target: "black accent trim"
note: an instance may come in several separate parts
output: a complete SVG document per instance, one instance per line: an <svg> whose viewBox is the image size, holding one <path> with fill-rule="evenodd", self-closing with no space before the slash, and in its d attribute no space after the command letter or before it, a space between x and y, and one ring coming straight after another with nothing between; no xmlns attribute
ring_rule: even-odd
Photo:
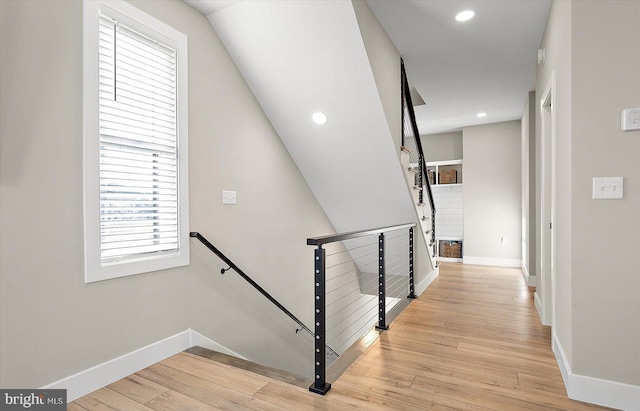
<svg viewBox="0 0 640 411"><path fill-rule="evenodd" d="M311 238L307 238L307 245L320 246L329 243L363 237L367 236L411 227L415 227L417 223L407 223L405 224L383 227L373 229L356 231Z"/></svg>
<svg viewBox="0 0 640 411"><path fill-rule="evenodd" d="M326 302L325 298L326 268L325 264L326 256L326 251L320 246L314 251L314 279L315 283L314 290L315 328L314 349L315 353L314 358L314 383L308 388L312 392L324 395L328 392L331 386L326 380L326 320L325 309Z"/></svg>
<svg viewBox="0 0 640 411"><path fill-rule="evenodd" d="M379 311L378 316L378 324L375 328L378 330L387 330L388 328L386 321L386 274L385 270L386 266L385 257L385 236L383 232L378 235L378 257L379 271L378 269L379 279L378 298L379 302L378 307Z"/></svg>
<svg viewBox="0 0 640 411"><path fill-rule="evenodd" d="M414 231L412 227L409 230L409 295L406 297L410 299L415 299L416 297L415 293L414 274Z"/></svg>

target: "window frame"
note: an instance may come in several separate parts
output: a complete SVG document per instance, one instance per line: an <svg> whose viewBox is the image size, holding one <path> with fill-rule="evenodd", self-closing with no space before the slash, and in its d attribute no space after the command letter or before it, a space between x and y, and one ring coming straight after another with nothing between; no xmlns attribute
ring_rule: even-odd
<svg viewBox="0 0 640 411"><path fill-rule="evenodd" d="M166 24L122 0L83 0L83 7L83 199L84 239L84 263L85 283L93 282L184 266L190 264L189 243L188 142L188 58L187 54L188 42L187 36ZM175 48L177 52L177 114L178 208L178 251L170 253L161 253L157 255L143 255L105 263L101 258L100 203L99 92L99 66L98 53L99 17L101 12L129 27L149 37Z"/></svg>

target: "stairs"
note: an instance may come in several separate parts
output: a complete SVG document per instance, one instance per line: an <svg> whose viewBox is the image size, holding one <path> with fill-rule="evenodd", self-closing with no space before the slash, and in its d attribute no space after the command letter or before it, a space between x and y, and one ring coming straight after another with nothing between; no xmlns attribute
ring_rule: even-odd
<svg viewBox="0 0 640 411"><path fill-rule="evenodd" d="M272 379L296 386L307 389L312 381L296 375L292 373L246 360L235 357L205 348L197 346L185 350L185 352L223 364L227 365Z"/></svg>
<svg viewBox="0 0 640 411"><path fill-rule="evenodd" d="M431 240L432 221L431 220L431 209L429 204L422 201L420 201L420 192L425 188L415 185L415 177L418 170L412 167L410 161L411 151L403 148L401 151L401 162L402 166L405 171L405 176L407 184L413 197L413 201L418 219L420 228L417 231L421 232L425 243L429 248L429 255L431 267L435 270L437 267L435 256L433 254L433 244ZM423 198L427 195L425 192Z"/></svg>

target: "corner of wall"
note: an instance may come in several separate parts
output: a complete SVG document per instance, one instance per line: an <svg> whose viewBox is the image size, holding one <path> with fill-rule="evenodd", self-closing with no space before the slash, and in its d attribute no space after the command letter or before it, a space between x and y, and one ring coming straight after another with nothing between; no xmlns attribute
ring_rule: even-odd
<svg viewBox="0 0 640 411"><path fill-rule="evenodd" d="M553 332L552 344L552 348L562 375L569 398L575 400L628 411L640 411L640 386L636 386L618 382L590 377L573 373L563 348L559 340L557 335Z"/></svg>

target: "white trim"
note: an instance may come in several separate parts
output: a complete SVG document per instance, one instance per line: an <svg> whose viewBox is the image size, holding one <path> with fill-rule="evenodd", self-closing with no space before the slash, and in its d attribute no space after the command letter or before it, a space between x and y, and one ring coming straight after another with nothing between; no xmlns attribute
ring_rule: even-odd
<svg viewBox="0 0 640 411"><path fill-rule="evenodd" d="M461 263L463 262L463 258L459 258L443 257L438 256L437 258L436 256L436 260L440 262L450 262Z"/></svg>
<svg viewBox="0 0 640 411"><path fill-rule="evenodd" d="M571 368L561 344L554 332L552 342L552 347L564 381L569 398L575 400L628 411L640 411L640 386L637 386L619 382L601 379L572 373Z"/></svg>
<svg viewBox="0 0 640 411"><path fill-rule="evenodd" d="M438 161L426 162L426 167L433 166L438 166L445 165L443 166L454 165L462 165L463 163L463 159L458 159L460 160L448 160Z"/></svg>
<svg viewBox="0 0 640 411"><path fill-rule="evenodd" d="M464 264L481 265L490 266L513 267L521 268L521 260L517 259L513 259L495 258L484 257L464 256L463 261Z"/></svg>
<svg viewBox="0 0 640 411"><path fill-rule="evenodd" d="M542 303L539 294L539 288L537 287L535 292L534 293L534 304L537 312L539 316L542 325L550 326L551 324L546 321L542 307Z"/></svg>
<svg viewBox="0 0 640 411"><path fill-rule="evenodd" d="M434 270L421 281L416 285L415 294L417 296L421 295L429 286L439 275L439 267L435 267Z"/></svg>
<svg viewBox="0 0 640 411"><path fill-rule="evenodd" d="M189 236L188 121L188 40L187 36L161 21L149 15L123 0L101 0L97 1L83 0L83 87L83 199L84 263L85 283L88 283L171 268L190 265ZM177 73L178 159L178 224L179 250L174 253L161 254L145 257L128 259L115 263L104 263L101 258L100 220L99 125L99 69L98 65L99 19L101 10L119 19L142 33L150 34L176 48L178 69Z"/></svg>
<svg viewBox="0 0 640 411"><path fill-rule="evenodd" d="M42 387L42 389L67 389L67 401L70 402L121 379L194 346L197 345L240 358L245 358L191 329L179 333L87 369Z"/></svg>
<svg viewBox="0 0 640 411"><path fill-rule="evenodd" d="M537 284L536 278L535 276L531 276L529 273L524 261L521 262L521 267L523 274L524 279L527 286L532 287L536 287L536 282Z"/></svg>

